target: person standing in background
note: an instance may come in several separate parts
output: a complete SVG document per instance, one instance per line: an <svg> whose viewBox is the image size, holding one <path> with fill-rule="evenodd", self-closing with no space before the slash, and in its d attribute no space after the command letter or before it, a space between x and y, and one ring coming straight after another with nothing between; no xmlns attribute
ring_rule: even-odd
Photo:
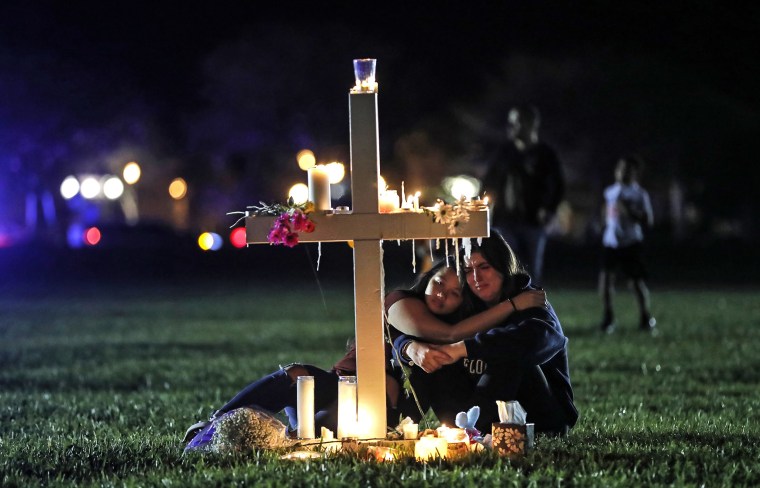
<svg viewBox="0 0 760 488"><path fill-rule="evenodd" d="M615 183L604 190L604 218L602 267L599 279L599 287L603 302L603 316L601 327L603 332L610 333L614 331L615 323L612 305L615 271L619 269L632 280L634 290L640 312L640 330L651 331L656 327L656 321L650 312L649 292L645 282L646 271L642 256L643 228L651 228L653 221L653 211L647 191L639 185L638 180L642 164L637 156L628 156L620 159L615 170Z"/></svg>
<svg viewBox="0 0 760 488"><path fill-rule="evenodd" d="M507 139L490 159L484 181L484 188L492 203L492 226L499 230L531 274L535 283L542 284L543 259L547 238L546 227L555 213L564 196L565 182L561 164L556 152L547 144L539 140L540 114L533 105L514 106L508 113Z"/></svg>

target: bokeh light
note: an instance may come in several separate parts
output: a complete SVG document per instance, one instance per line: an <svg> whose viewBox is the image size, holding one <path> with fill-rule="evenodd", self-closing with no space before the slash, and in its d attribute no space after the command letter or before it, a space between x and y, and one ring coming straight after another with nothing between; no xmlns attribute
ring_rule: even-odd
<svg viewBox="0 0 760 488"><path fill-rule="evenodd" d="M223 242L221 236L215 233L211 232L204 232L199 236L198 240L198 244L201 249L205 251L215 251L219 250L222 246Z"/></svg>
<svg viewBox="0 0 760 488"><path fill-rule="evenodd" d="M305 203L308 199L309 195L308 186L302 183L298 183L291 187L288 193L288 197L294 199L294 203L298 204Z"/></svg>
<svg viewBox="0 0 760 488"><path fill-rule="evenodd" d="M458 176L450 177L443 179L443 186L445 190L457 200L463 196L467 198L471 198L477 196L481 187L481 183L476 178L465 175L460 175Z"/></svg>
<svg viewBox="0 0 760 488"><path fill-rule="evenodd" d="M141 169L137 162L130 162L126 164L123 170L123 178L126 183L131 185L136 183L140 179L141 173Z"/></svg>
<svg viewBox="0 0 760 488"><path fill-rule="evenodd" d="M83 179L80 186L80 192L82 196L87 199L92 199L96 197L100 194L101 188L100 182L94 177L90 176Z"/></svg>
<svg viewBox="0 0 760 488"><path fill-rule="evenodd" d="M300 168L305 171L312 167L316 165L316 159L314 154L311 150L307 149L303 149L296 154L297 161Z"/></svg>
<svg viewBox="0 0 760 488"><path fill-rule="evenodd" d="M245 227L235 227L230 233L230 241L233 246L237 248L242 248L246 246L246 231Z"/></svg>
<svg viewBox="0 0 760 488"><path fill-rule="evenodd" d="M80 186L79 182L76 177L72 176L68 176L62 181L60 188L60 192L63 198L67 200L71 199L79 193Z"/></svg>
<svg viewBox="0 0 760 488"><path fill-rule="evenodd" d="M100 241L102 236L101 237L101 232L98 228L93 226L87 229L84 233L84 242L88 245L93 246L97 245Z"/></svg>
<svg viewBox="0 0 760 488"><path fill-rule="evenodd" d="M345 167L342 163L338 162L332 162L326 165L328 177L330 184L336 184L342 181L345 176Z"/></svg>
<svg viewBox="0 0 760 488"><path fill-rule="evenodd" d="M187 193L187 185L186 181L182 178L178 177L173 180L169 186L168 190L171 197L176 200L179 200L185 197Z"/></svg>
<svg viewBox="0 0 760 488"><path fill-rule="evenodd" d="M109 176L103 184L103 193L105 197L111 200L115 200L122 196L124 190L124 186L122 182L119 178L114 176Z"/></svg>

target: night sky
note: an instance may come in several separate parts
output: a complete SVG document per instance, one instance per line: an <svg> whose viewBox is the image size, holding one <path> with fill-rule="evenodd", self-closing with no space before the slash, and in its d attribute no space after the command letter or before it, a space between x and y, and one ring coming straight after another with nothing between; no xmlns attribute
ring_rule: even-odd
<svg viewBox="0 0 760 488"><path fill-rule="evenodd" d="M506 109L513 103L528 101L540 107L545 122L541 133L561 153L573 194L597 193L609 180L616 157L638 151L649 161L649 187L665 196L673 181L682 182L688 198L710 219L744 219L756 209L748 182L759 179L756 161L760 108L755 42L760 24L760 8L749 2L541 2L273 2L180 2L8 1L0 3L0 168L4 175L2 208L13 208L12 189L35 179L56 181L65 174L105 165L112 171L120 157L151 155L159 176L175 171L229 190L228 180L257 181L265 164L278 166L287 179L294 177L292 154L303 146L313 147L319 156L347 159L348 130L346 92L352 83L351 58L378 57L383 165L391 175L415 179L412 168L443 163L443 172L476 171L488 144L502 136ZM282 190L273 182L233 189L232 193L271 196ZM226 199L221 206L253 203ZM706 209L717 198L724 207ZM577 208L590 205L579 196Z"/></svg>

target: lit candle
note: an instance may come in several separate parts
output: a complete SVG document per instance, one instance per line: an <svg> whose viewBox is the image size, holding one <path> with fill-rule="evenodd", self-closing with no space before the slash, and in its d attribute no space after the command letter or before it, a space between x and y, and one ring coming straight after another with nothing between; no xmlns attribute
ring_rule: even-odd
<svg viewBox="0 0 760 488"><path fill-rule="evenodd" d="M298 423L297 432L298 437L302 439L311 439L315 437L314 420L314 376L298 376L297 381L297 419Z"/></svg>
<svg viewBox="0 0 760 488"><path fill-rule="evenodd" d="M439 430L439 436L440 436L446 439L448 443L464 442L469 439L464 429L460 428L445 428L443 431Z"/></svg>
<svg viewBox="0 0 760 488"><path fill-rule="evenodd" d="M331 200L328 168L324 165L317 165L308 169L308 180L309 200L313 202L316 210L327 210L331 209Z"/></svg>
<svg viewBox="0 0 760 488"><path fill-rule="evenodd" d="M321 438L323 441L327 441L334 440L334 435L332 431L323 426L322 428L321 426Z"/></svg>
<svg viewBox="0 0 760 488"><path fill-rule="evenodd" d="M379 194L379 212L384 213L389 213L398 210L400 206L399 197L396 190L385 190Z"/></svg>
<svg viewBox="0 0 760 488"><path fill-rule="evenodd" d="M421 194L422 193L418 191L414 194L413 201L413 208L414 210L418 210L420 209L419 204L419 198Z"/></svg>
<svg viewBox="0 0 760 488"><path fill-rule="evenodd" d="M402 426L403 435L404 439L409 440L416 440L418 437L418 424L414 423L409 423Z"/></svg>
<svg viewBox="0 0 760 488"><path fill-rule="evenodd" d="M340 376L338 386L338 428L337 433L339 439L354 437L357 435L357 380L356 376Z"/></svg>
<svg viewBox="0 0 760 488"><path fill-rule="evenodd" d="M444 458L446 457L448 449L448 444L445 438L435 437L431 435L427 435L420 438L415 444L415 458L419 461L426 461L437 457Z"/></svg>

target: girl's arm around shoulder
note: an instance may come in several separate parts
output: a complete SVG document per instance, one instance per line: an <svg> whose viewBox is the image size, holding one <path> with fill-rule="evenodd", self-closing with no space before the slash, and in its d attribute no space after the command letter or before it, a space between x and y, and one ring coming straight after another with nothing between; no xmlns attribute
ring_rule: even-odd
<svg viewBox="0 0 760 488"><path fill-rule="evenodd" d="M500 324L513 313L520 310L536 307L541 307L545 301L545 292L541 290L528 290L518 295L510 301L506 300L480 313L467 318L455 324L446 323L431 313L423 301L412 297L402 299L391 305L388 311L388 322L401 332L436 343L447 343L456 342L487 330Z"/></svg>

